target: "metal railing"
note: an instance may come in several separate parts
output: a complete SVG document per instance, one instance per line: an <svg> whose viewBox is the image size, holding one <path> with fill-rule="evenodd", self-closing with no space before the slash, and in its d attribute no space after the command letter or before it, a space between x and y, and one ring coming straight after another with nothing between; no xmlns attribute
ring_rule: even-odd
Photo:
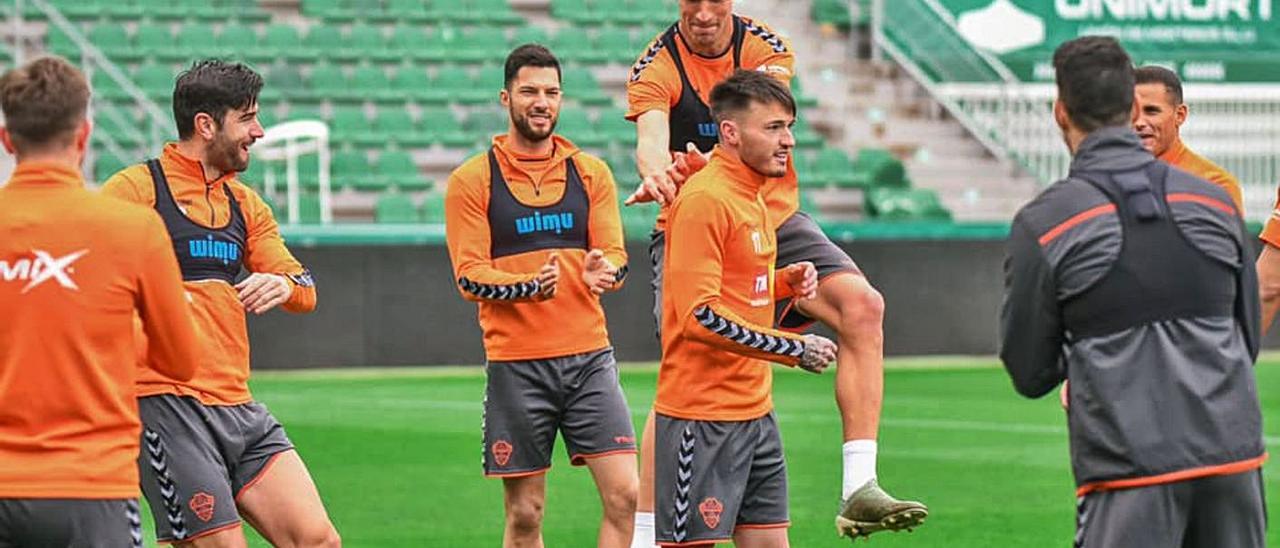
<svg viewBox="0 0 1280 548"><path fill-rule="evenodd" d="M874 0L872 25L875 44L920 84L979 141L997 157L1017 164L1045 185L1066 175L1071 160L1052 112L1057 89L1051 84L1021 83L1001 61L968 43L958 32L954 16L935 0ZM1242 182L1246 214L1252 220L1268 216L1276 199L1275 183L1280 182L1280 156L1275 155L1280 145L1280 85L1206 84L1186 84L1183 94L1191 112L1180 134L1191 149L1223 166Z"/></svg>

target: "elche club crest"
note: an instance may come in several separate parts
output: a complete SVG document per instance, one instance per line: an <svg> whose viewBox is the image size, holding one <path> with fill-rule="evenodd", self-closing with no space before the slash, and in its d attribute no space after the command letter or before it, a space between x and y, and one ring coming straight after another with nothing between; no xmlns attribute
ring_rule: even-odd
<svg viewBox="0 0 1280 548"><path fill-rule="evenodd" d="M723 508L723 504L717 499L713 497L708 497L701 502L698 507L701 516L704 522L710 529L714 529L719 525Z"/></svg>
<svg viewBox="0 0 1280 548"><path fill-rule="evenodd" d="M500 466L506 466L514 450L513 446L505 440L498 440L491 445L491 452L497 465Z"/></svg>
<svg viewBox="0 0 1280 548"><path fill-rule="evenodd" d="M215 497L205 492L198 492L190 498L188 505L198 518L205 522L210 521L213 517L215 505Z"/></svg>

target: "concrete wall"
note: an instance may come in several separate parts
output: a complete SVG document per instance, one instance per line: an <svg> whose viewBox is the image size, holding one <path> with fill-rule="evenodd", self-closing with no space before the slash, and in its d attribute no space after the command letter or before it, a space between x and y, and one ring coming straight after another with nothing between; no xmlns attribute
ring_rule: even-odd
<svg viewBox="0 0 1280 548"><path fill-rule="evenodd" d="M317 277L320 307L313 315L297 316L278 311L249 319L254 368L466 364L481 364L484 358L475 305L462 300L453 285L450 265L444 246L381 246L359 247L327 246L293 250ZM997 318L1002 290L1003 240L867 240L843 244L886 299L885 348L889 355L951 354L993 354L996 350ZM610 332L620 360L656 360L659 354L652 320L646 245L636 244L629 247L632 270L624 290L604 297ZM1271 334L1268 346L1280 344L1280 333Z"/></svg>
<svg viewBox="0 0 1280 548"><path fill-rule="evenodd" d="M450 364L475 364L484 362L475 306L461 299L453 285L450 265L444 246L327 246L293 250L313 271L319 292L319 308L314 314L299 316L276 311L249 320L255 368ZM995 351L996 316L1000 300L1002 241L885 241L852 242L845 246L887 299L886 352L890 354L989 354ZM624 290L604 297L612 338L621 360L655 360L659 355L652 322L646 246L637 244L630 247L632 273Z"/></svg>

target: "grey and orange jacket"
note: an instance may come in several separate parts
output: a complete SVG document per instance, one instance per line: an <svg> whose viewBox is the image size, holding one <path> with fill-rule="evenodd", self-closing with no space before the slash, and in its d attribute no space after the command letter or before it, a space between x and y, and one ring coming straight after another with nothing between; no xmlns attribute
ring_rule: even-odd
<svg viewBox="0 0 1280 548"><path fill-rule="evenodd" d="M1266 458L1253 365L1259 346L1259 299L1256 274L1243 223L1230 194L1222 188L1153 158L1129 128L1108 128L1093 132L1080 144L1068 178L1051 186L1019 211L1014 220L1006 257L1000 356L1018 392L1029 397L1040 397L1070 379L1068 419L1072 462L1078 493L1153 485L1215 475L1233 474L1258 468Z"/></svg>

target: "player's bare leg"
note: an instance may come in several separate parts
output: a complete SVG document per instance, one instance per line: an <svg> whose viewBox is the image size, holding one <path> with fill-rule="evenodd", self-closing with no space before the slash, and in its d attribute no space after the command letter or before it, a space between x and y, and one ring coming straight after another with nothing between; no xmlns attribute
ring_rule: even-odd
<svg viewBox="0 0 1280 548"><path fill-rule="evenodd" d="M735 548L789 548L788 531L786 527L764 528L738 527L734 532L733 537Z"/></svg>
<svg viewBox="0 0 1280 548"><path fill-rule="evenodd" d="M655 485L654 481L655 471L653 438L655 427L654 412L651 408L645 422L640 439L639 456L640 463L639 476L639 487L636 508L635 534L630 548L651 548L655 547L654 494Z"/></svg>
<svg viewBox="0 0 1280 548"><path fill-rule="evenodd" d="M854 537L884 530L908 529L919 525L927 515L927 508L919 502L895 500L877 485L875 467L876 441L883 398L883 330L884 300L864 276L854 272L840 272L820 281L817 299L796 302L800 311L832 328L837 334L838 350L835 393L842 420L845 445L844 458L845 463L841 510L836 520L840 533Z"/></svg>
<svg viewBox="0 0 1280 548"><path fill-rule="evenodd" d="M544 548L541 533L541 527L544 514L545 496L545 474L515 478L504 478L504 500L506 519L504 534L503 548Z"/></svg>
<svg viewBox="0 0 1280 548"><path fill-rule="evenodd" d="M636 471L636 459L634 454L618 454L587 459L586 464L592 474L601 498L603 513L598 542L599 548L628 548L631 544L639 480Z"/></svg>
<svg viewBox="0 0 1280 548"><path fill-rule="evenodd" d="M237 505L242 517L267 540L274 546L284 548L337 548L341 546L341 539L330 521L314 483L305 465L295 450L289 450L278 454L256 482L245 488L237 497Z"/></svg>

